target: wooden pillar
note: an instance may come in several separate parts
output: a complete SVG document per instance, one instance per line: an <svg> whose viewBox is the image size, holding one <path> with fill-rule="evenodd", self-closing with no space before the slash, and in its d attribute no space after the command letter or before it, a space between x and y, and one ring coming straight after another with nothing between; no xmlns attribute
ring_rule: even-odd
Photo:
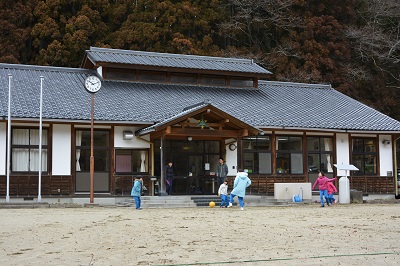
<svg viewBox="0 0 400 266"><path fill-rule="evenodd" d="M303 173L305 174L306 180L303 181L307 182L308 180L308 163L307 148L307 137L306 132L303 132L303 143L302 147L303 151Z"/></svg>
<svg viewBox="0 0 400 266"><path fill-rule="evenodd" d="M272 174L274 174L275 176L277 169L276 146L276 136L274 131L273 130L271 137L271 147L272 165Z"/></svg>
<svg viewBox="0 0 400 266"><path fill-rule="evenodd" d="M69 180L70 178L70 183L69 187L70 195L75 195L75 190L76 170L76 146L76 130L74 126L72 124L71 129L71 144L72 142L71 149L71 153L73 160L71 160L71 164L70 168L71 174ZM50 175L52 176L52 171ZM52 179L51 177L50 180ZM50 190L51 192L51 187Z"/></svg>
<svg viewBox="0 0 400 266"><path fill-rule="evenodd" d="M112 126L111 129L109 139L110 145L109 149L110 153L110 192L113 196L115 193L115 174L114 176L115 170L115 157L114 138L114 126Z"/></svg>
<svg viewBox="0 0 400 266"><path fill-rule="evenodd" d="M160 144L161 144L160 160L161 162L161 175L160 180L159 195L163 196L167 195L166 190L166 182L165 167L167 162L166 161L166 151L165 153L166 147L165 138L165 134L163 134L161 138Z"/></svg>
<svg viewBox="0 0 400 266"><path fill-rule="evenodd" d="M235 170L242 169L243 171L243 150L242 139L243 138L239 137L237 139L237 169Z"/></svg>

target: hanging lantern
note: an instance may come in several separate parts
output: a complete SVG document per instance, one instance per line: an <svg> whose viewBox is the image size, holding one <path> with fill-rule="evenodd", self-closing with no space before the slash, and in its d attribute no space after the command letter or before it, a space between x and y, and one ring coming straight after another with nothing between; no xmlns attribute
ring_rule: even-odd
<svg viewBox="0 0 400 266"><path fill-rule="evenodd" d="M203 115L201 119L202 120L198 120L198 125L197 126L202 128L203 129L205 127L207 127L207 123L206 125L207 120L204 120L203 117Z"/></svg>

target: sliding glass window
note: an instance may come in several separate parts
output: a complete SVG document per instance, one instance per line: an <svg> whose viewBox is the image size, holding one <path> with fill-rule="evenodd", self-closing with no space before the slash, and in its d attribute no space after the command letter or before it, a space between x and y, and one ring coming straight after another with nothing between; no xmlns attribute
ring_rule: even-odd
<svg viewBox="0 0 400 266"><path fill-rule="evenodd" d="M248 171L248 173L265 174L272 174L271 146L270 137L268 136L256 136L242 139L243 149L244 165L244 169Z"/></svg>
<svg viewBox="0 0 400 266"><path fill-rule="evenodd" d="M277 149L276 153L277 159L277 174L304 174L303 167L303 150L302 137L294 136L276 136L276 145Z"/></svg>
<svg viewBox="0 0 400 266"><path fill-rule="evenodd" d="M320 171L327 173L333 173L333 154L334 156L333 147L333 137L307 137L307 154L308 172L318 173Z"/></svg>

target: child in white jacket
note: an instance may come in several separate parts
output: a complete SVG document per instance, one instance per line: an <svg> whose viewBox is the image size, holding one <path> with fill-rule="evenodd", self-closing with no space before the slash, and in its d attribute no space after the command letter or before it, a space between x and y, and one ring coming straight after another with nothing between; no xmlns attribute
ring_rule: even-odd
<svg viewBox="0 0 400 266"><path fill-rule="evenodd" d="M228 205L228 191L227 193L228 187L228 181L226 178L223 183L220 186L218 192L218 196L222 197L221 198L221 201L220 208L227 207Z"/></svg>

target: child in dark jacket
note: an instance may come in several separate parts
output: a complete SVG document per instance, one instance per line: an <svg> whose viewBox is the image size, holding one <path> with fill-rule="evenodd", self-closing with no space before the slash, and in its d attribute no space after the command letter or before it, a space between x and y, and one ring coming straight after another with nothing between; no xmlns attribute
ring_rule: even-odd
<svg viewBox="0 0 400 266"><path fill-rule="evenodd" d="M331 181L335 180L337 178L334 178L330 179L325 176L323 172L319 172L318 177L315 182L313 186L312 187L312 191L317 185L319 186L320 196L321 207L324 207L324 199L325 197L328 207L331 203L330 200L328 197L328 182Z"/></svg>

